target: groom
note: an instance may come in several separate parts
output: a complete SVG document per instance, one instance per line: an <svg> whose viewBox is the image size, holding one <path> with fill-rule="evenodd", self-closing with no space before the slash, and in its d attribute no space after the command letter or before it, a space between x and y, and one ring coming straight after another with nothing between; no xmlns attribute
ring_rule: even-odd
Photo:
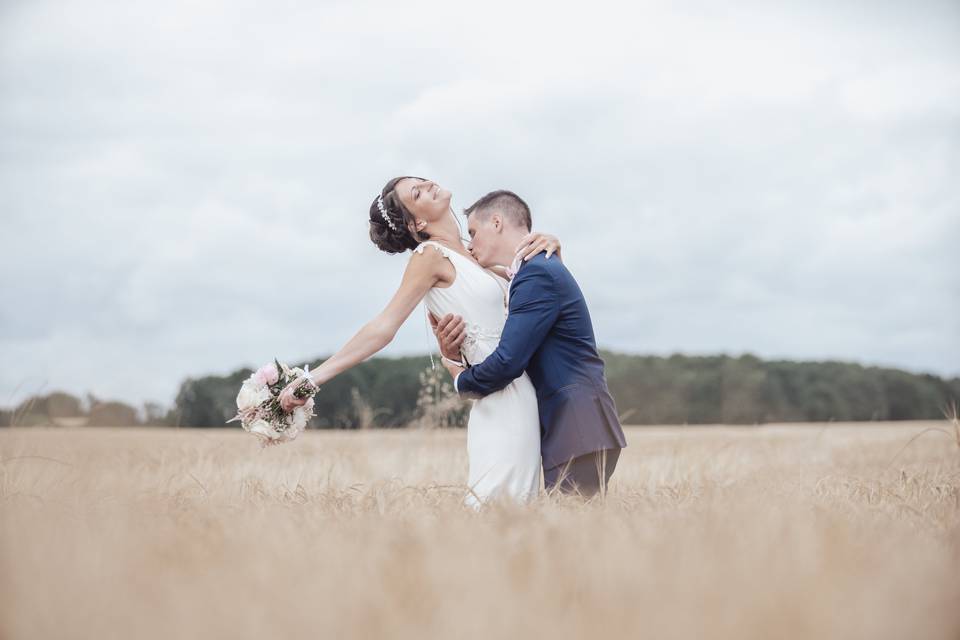
<svg viewBox="0 0 960 640"><path fill-rule="evenodd" d="M451 361L459 361L465 326L461 317L448 314L435 325L446 368L452 374L456 390L462 397L479 398L501 390L526 370L537 392L541 429L541 453L546 488L558 486L561 491L592 496L605 487L615 469L621 448L627 446L613 399L609 392L587 305L576 281L558 257L550 258L541 253L527 261L514 252L532 228L529 206L513 192L502 190L487 194L466 210L471 241L470 251L482 266L510 265L509 313L497 349L481 363L465 369Z"/></svg>

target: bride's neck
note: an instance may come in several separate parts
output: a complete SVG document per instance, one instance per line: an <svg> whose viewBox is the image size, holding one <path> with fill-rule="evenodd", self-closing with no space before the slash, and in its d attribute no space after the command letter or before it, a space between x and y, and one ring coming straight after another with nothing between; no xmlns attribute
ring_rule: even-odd
<svg viewBox="0 0 960 640"><path fill-rule="evenodd" d="M428 226L425 230L429 235L430 239L451 247L458 246L462 246L460 229L452 215Z"/></svg>

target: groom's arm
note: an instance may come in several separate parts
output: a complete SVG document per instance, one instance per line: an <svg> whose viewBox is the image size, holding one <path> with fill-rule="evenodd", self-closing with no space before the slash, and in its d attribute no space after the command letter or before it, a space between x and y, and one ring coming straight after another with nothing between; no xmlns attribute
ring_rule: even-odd
<svg viewBox="0 0 960 640"><path fill-rule="evenodd" d="M458 393L466 397L483 397L502 389L524 372L531 358L540 346L559 315L559 299L555 283L546 265L539 262L531 262L517 275L510 294L509 313L497 349L482 362L456 375L454 383Z"/></svg>

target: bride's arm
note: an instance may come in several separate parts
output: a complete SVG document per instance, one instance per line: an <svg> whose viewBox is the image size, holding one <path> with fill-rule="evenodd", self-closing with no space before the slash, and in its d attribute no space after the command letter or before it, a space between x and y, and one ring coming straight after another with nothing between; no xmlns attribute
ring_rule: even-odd
<svg viewBox="0 0 960 640"><path fill-rule="evenodd" d="M439 252L428 251L421 253L416 253L411 257L398 290L384 309L363 327L337 352L312 372L312 377L318 385L324 384L339 374L358 364L383 349L391 342L402 325L428 292L439 280L442 266L445 260Z"/></svg>
<svg viewBox="0 0 960 640"><path fill-rule="evenodd" d="M392 341L400 327L432 287L440 280L445 260L438 251L428 251L415 254L410 259L399 288L384 310L366 324L339 350L309 374L317 385L323 385L337 375L362 362L385 347ZM302 379L290 383L281 395L281 403L285 410L303 404L306 400L295 398L292 394L294 389L302 384Z"/></svg>
<svg viewBox="0 0 960 640"><path fill-rule="evenodd" d="M546 252L548 258L555 253L558 259L562 261L560 240L555 236L538 232L532 232L525 236L517 247L515 253L523 253L525 261L540 253ZM488 268L497 275L505 279L509 279L508 268L506 265L493 265Z"/></svg>
<svg viewBox="0 0 960 640"><path fill-rule="evenodd" d="M517 247L515 253L523 253L525 260L528 260L534 256L542 252L546 252L548 258L555 253L558 259L562 261L560 240L555 236L538 232L532 232L525 236Z"/></svg>

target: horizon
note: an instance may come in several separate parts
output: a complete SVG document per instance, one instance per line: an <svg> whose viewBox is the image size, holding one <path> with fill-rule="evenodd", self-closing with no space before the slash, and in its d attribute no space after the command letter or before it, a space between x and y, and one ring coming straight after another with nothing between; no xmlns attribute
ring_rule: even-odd
<svg viewBox="0 0 960 640"><path fill-rule="evenodd" d="M868 370L873 369L899 371L916 376L932 376L947 382L960 381L960 375L942 375L928 371L915 371L897 366L827 358L819 359L767 358L750 352L736 353L716 353L700 354L676 352L667 354L627 352L598 347L602 357L606 353L617 356L645 358L649 357L667 359L677 356L690 359L724 358L739 359L745 357L753 357L765 363L774 363L787 362L795 364L837 364L852 365ZM145 404L154 403L166 410L174 408L176 392L168 402L145 399L132 401L99 394L89 390L77 392L51 387L25 396L15 404L0 405L0 411L13 410L18 405L32 397L42 397L57 393L64 393L86 401L88 396L92 396L103 402L111 402L118 401L137 409L139 416ZM263 363L256 365L242 365L223 372L211 372L183 376L178 384L177 389L188 379L194 380L209 377L225 378L242 371L256 371ZM429 359L429 353L389 354L379 353L369 359ZM284 362L290 366L301 366L305 363L321 362L330 356L326 355L309 360L296 360ZM435 360L440 358L434 353Z"/></svg>

